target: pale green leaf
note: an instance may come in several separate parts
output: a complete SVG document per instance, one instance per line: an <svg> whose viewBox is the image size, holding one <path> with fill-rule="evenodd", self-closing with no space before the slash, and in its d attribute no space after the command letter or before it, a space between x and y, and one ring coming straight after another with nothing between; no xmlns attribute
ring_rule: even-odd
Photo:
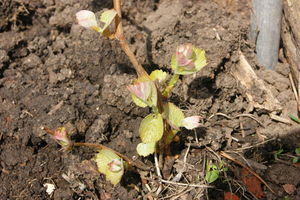
<svg viewBox="0 0 300 200"><path fill-rule="evenodd" d="M157 104L157 90L155 85L152 81L151 84L151 91L150 102L149 100L150 105L155 106L156 108Z"/></svg>
<svg viewBox="0 0 300 200"><path fill-rule="evenodd" d="M134 103L138 106L143 108L147 107L147 104L142 100L133 94L131 95L132 97L132 99Z"/></svg>
<svg viewBox="0 0 300 200"><path fill-rule="evenodd" d="M146 157L147 156L154 153L155 152L155 148L156 142L151 142L153 143L139 143L136 148L137 151L139 155Z"/></svg>
<svg viewBox="0 0 300 200"><path fill-rule="evenodd" d="M170 122L172 126L176 126L176 128L182 126L182 122L184 118L185 118L183 113L180 108L179 108L172 103L168 102L168 103L164 105L164 111L163 116Z"/></svg>
<svg viewBox="0 0 300 200"><path fill-rule="evenodd" d="M171 67L176 75L178 73L176 73L178 69L177 59L176 61L176 55L173 55L171 59Z"/></svg>
<svg viewBox="0 0 300 200"><path fill-rule="evenodd" d="M218 179L219 175L219 170L210 170L212 171L207 171L206 173L205 180L209 183L211 183Z"/></svg>
<svg viewBox="0 0 300 200"><path fill-rule="evenodd" d="M203 68L203 67L207 65L205 53L205 51L199 48L195 48L194 46L193 50L195 54L194 53L195 57L195 63L196 71L198 71Z"/></svg>
<svg viewBox="0 0 300 200"><path fill-rule="evenodd" d="M111 23L114 19L117 13L114 9L110 9L110 10L105 11L101 14L100 19L100 21L104 23L104 25L101 29L101 32L103 32Z"/></svg>
<svg viewBox="0 0 300 200"><path fill-rule="evenodd" d="M292 159L292 163L294 164L298 162L300 158L298 157L296 157Z"/></svg>
<svg viewBox="0 0 300 200"><path fill-rule="evenodd" d="M164 128L163 124L163 120L161 114L150 114L144 118L141 123L139 128L139 132L141 139L143 143L150 143L159 141L162 137Z"/></svg>
<svg viewBox="0 0 300 200"><path fill-rule="evenodd" d="M124 172L123 162L122 161L122 166L120 171L111 171L109 165L115 159L120 159L121 161L121 158L112 151L110 150L105 149L101 149L96 155L94 159L97 165L99 172L102 173L106 176L106 180L110 181L113 185L115 185L120 182L121 179Z"/></svg>
<svg viewBox="0 0 300 200"><path fill-rule="evenodd" d="M162 81L166 79L167 75L167 73L161 70L155 70L151 72L150 77L153 81L158 80L158 81Z"/></svg>

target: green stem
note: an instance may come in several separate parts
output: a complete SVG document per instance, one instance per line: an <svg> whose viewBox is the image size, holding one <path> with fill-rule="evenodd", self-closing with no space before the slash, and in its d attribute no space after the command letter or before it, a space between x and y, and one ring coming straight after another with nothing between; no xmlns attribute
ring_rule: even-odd
<svg viewBox="0 0 300 200"><path fill-rule="evenodd" d="M174 86L178 80L180 75L178 74L173 74L173 75L168 84L164 90L162 94L163 94L163 96L167 98L167 96L168 98Z"/></svg>

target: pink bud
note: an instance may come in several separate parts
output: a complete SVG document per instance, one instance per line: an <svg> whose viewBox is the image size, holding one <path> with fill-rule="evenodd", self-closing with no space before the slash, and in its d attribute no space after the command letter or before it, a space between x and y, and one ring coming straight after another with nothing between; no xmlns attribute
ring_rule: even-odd
<svg viewBox="0 0 300 200"><path fill-rule="evenodd" d="M191 129L189 130L199 127L201 124L199 122L201 118L200 116L190 116L192 117L188 117L184 119L183 118L182 125L182 126L186 128L187 129Z"/></svg>
<svg viewBox="0 0 300 200"><path fill-rule="evenodd" d="M92 29L98 31L99 31L100 28L99 27L97 23L95 14L93 12L86 10L82 10L76 13L76 17L78 21L79 25L80 25L86 28Z"/></svg>
<svg viewBox="0 0 300 200"><path fill-rule="evenodd" d="M193 59L193 45L188 43L189 44L184 44L177 47L176 56L177 62L179 66L185 67L189 70L193 69L195 66Z"/></svg>
<svg viewBox="0 0 300 200"><path fill-rule="evenodd" d="M138 82L132 85L129 85L127 88L130 92L142 100L145 101L147 100L151 93L151 83L148 81L144 81L146 82Z"/></svg>
<svg viewBox="0 0 300 200"><path fill-rule="evenodd" d="M64 127L61 127L54 131L54 133L52 135L55 140L63 147L66 148L70 147L71 143L71 141L67 132Z"/></svg>
<svg viewBox="0 0 300 200"><path fill-rule="evenodd" d="M122 170L122 165L123 167L122 162L122 160L117 158L115 159L114 159L109 163L108 164L109 170L113 172L120 172L118 171Z"/></svg>

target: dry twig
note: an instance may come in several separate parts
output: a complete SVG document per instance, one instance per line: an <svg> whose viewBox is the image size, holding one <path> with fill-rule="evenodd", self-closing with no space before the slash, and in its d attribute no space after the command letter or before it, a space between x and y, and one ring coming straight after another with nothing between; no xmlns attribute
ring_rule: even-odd
<svg viewBox="0 0 300 200"><path fill-rule="evenodd" d="M195 184L183 183L171 181L165 180L164 179L160 179L161 182L170 184L174 185L183 186L193 187L204 188L214 188L214 186L211 186L203 184Z"/></svg>
<svg viewBox="0 0 300 200"><path fill-rule="evenodd" d="M189 152L190 148L191 145L189 144L184 157L183 162L183 166L179 171L177 175L171 180L175 182L181 181L180 180L182 177L183 173L186 169L186 164L187 156Z"/></svg>
<svg viewBox="0 0 300 200"><path fill-rule="evenodd" d="M250 168L238 160L234 158L225 152L221 151L219 154L224 157L232 161L246 169L252 174L260 180L272 193L276 194L272 188L262 179L259 175Z"/></svg>
<svg viewBox="0 0 300 200"><path fill-rule="evenodd" d="M261 122L252 115L250 114L240 114L236 116L232 117L229 116L223 113L214 113L216 114L212 114L208 119L209 120L214 117L217 116L222 116L230 120L233 120L234 118L247 117L248 117L256 121L260 126L265 127Z"/></svg>
<svg viewBox="0 0 300 200"><path fill-rule="evenodd" d="M156 171L157 175L160 179L162 179L161 170L160 172L159 165L156 151L154 157ZM159 186L156 192L157 197L158 196L162 190L162 185L163 184L159 183Z"/></svg>
<svg viewBox="0 0 300 200"><path fill-rule="evenodd" d="M294 81L292 77L292 75L293 74L289 73L289 78L291 85L293 91L295 96L296 101L298 102L298 94Z"/></svg>

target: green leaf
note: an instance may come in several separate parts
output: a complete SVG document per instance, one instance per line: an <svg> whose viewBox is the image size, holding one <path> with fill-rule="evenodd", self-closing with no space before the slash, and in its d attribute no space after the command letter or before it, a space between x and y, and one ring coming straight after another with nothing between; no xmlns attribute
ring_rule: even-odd
<svg viewBox="0 0 300 200"><path fill-rule="evenodd" d="M103 32L111 23L114 19L117 13L114 9L110 9L110 10L105 11L101 14L100 19L100 21L104 23L104 25L101 29L101 32Z"/></svg>
<svg viewBox="0 0 300 200"><path fill-rule="evenodd" d="M176 75L178 73L176 73L178 69L177 59L176 61L176 55L173 55L171 59L171 67Z"/></svg>
<svg viewBox="0 0 300 200"><path fill-rule="evenodd" d="M198 71L203 68L203 67L207 65L205 53L205 51L199 48L194 47L193 49L195 54L195 63L196 71Z"/></svg>
<svg viewBox="0 0 300 200"><path fill-rule="evenodd" d="M99 172L104 174L106 176L106 180L110 181L113 185L115 185L120 182L121 179L124 172L123 162L120 163L122 163L121 170L117 171L112 171L110 168L110 163L111 163L116 159L120 159L121 161L121 158L112 151L110 150L105 149L101 149L96 155L94 159L97 165Z"/></svg>
<svg viewBox="0 0 300 200"><path fill-rule="evenodd" d="M278 151L274 153L274 158L277 159L278 159L278 156L282 154L284 150L283 149L279 149Z"/></svg>
<svg viewBox="0 0 300 200"><path fill-rule="evenodd" d="M155 151L156 142L151 142L153 143L139 143L136 148L137 151L139 155L146 157L147 156L154 153Z"/></svg>
<svg viewBox="0 0 300 200"><path fill-rule="evenodd" d="M284 196L282 200L291 200L288 196L285 196L285 198Z"/></svg>
<svg viewBox="0 0 300 200"><path fill-rule="evenodd" d="M161 114L150 114L144 118L141 123L139 128L139 132L141 139L143 143L151 143L159 141L162 137L164 129L163 122L163 120Z"/></svg>
<svg viewBox="0 0 300 200"><path fill-rule="evenodd" d="M144 108L148 106L147 103L146 103L142 100L133 94L131 94L132 99L135 104L140 107Z"/></svg>
<svg viewBox="0 0 300 200"><path fill-rule="evenodd" d="M151 106L155 106L156 108L157 104L157 90L155 85L154 82L151 82L151 93L150 100L149 102Z"/></svg>
<svg viewBox="0 0 300 200"><path fill-rule="evenodd" d="M151 72L150 77L152 81L159 80L157 81L162 81L166 79L167 75L167 73L161 70L155 70Z"/></svg>
<svg viewBox="0 0 300 200"><path fill-rule="evenodd" d="M296 157L292 159L292 163L294 164L298 162L300 160L298 159L300 158Z"/></svg>
<svg viewBox="0 0 300 200"><path fill-rule="evenodd" d="M219 170L214 169L214 170L207 171L206 173L205 180L209 183L211 183L218 179L219 175Z"/></svg>
<svg viewBox="0 0 300 200"><path fill-rule="evenodd" d="M184 118L185 118L183 113L180 108L179 108L172 103L168 102L168 103L164 105L164 111L163 116L170 122L172 126L176 126L176 128L182 126L182 122Z"/></svg>
<svg viewBox="0 0 300 200"><path fill-rule="evenodd" d="M300 124L300 122L299 118L298 118L295 116L291 114L287 115L294 121Z"/></svg>
<svg viewBox="0 0 300 200"><path fill-rule="evenodd" d="M299 157L300 155L300 148L296 148L295 151L295 152Z"/></svg>

